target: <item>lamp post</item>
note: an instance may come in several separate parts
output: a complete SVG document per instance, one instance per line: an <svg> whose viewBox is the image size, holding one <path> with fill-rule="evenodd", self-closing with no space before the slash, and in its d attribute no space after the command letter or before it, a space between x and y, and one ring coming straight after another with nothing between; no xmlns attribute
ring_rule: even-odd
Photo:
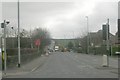
<svg viewBox="0 0 120 80"><path fill-rule="evenodd" d="M19 0L18 1L18 67L20 68L21 61L20 57L21 59L20 50L20 23L19 10Z"/></svg>
<svg viewBox="0 0 120 80"><path fill-rule="evenodd" d="M86 16L87 22L87 54L89 54L89 27L88 16Z"/></svg>

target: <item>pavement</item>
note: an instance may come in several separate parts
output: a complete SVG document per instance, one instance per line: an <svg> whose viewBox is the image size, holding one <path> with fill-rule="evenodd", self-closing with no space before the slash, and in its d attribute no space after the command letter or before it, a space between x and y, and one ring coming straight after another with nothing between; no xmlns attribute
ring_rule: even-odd
<svg viewBox="0 0 120 80"><path fill-rule="evenodd" d="M17 66L11 69L7 69L5 73L3 70L2 75L2 77L5 78L5 77L17 75L26 74L34 71L38 68L44 64L48 56L43 55L41 56L36 59L35 59L28 63L23 65L22 64L20 68L17 67Z"/></svg>
<svg viewBox="0 0 120 80"><path fill-rule="evenodd" d="M110 57L109 60L110 60L109 67L102 67L102 56L98 55L93 55L81 54L65 52L61 53L63 52L56 52L52 53L47 57L45 57L45 56L37 60L37 59L30 64L26 66L28 68L23 70L26 70L23 72L27 72L27 71L31 65L37 64L36 65L38 66L34 68L32 66L32 70L27 73L23 73L19 74L6 76L6 78L118 78L118 60L119 59ZM42 65L38 65L41 60L43 60L42 63L43 61Z"/></svg>

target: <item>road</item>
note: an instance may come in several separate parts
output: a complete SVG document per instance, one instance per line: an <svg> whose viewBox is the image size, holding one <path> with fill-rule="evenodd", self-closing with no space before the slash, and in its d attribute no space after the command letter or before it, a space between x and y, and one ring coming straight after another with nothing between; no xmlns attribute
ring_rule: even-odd
<svg viewBox="0 0 120 80"><path fill-rule="evenodd" d="M57 52L52 53L50 56L49 56L44 64L45 65L43 65L36 70L37 71L32 72L22 75L23 74L19 75L9 76L10 79L10 77L13 78L116 78L118 77L118 73L117 70L118 72L117 66L118 68L118 62L117 58L110 58L110 66L109 68L105 68L101 66L102 64L102 56L94 55L81 54L65 52L66 53Z"/></svg>

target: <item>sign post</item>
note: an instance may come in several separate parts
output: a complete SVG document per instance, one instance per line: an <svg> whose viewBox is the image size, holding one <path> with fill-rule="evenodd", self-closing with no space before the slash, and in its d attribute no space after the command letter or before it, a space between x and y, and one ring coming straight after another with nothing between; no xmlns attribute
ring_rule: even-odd
<svg viewBox="0 0 120 80"><path fill-rule="evenodd" d="M107 24L105 24L102 26L103 30L103 45L107 47L106 48L105 53L107 53L103 55L103 67L108 67L109 65L109 57L108 59L109 53L109 18L107 21Z"/></svg>

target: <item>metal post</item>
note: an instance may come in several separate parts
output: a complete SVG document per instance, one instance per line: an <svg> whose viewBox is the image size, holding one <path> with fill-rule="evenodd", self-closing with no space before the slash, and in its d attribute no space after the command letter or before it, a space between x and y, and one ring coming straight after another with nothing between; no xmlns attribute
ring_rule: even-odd
<svg viewBox="0 0 120 80"><path fill-rule="evenodd" d="M4 56L4 72L6 75L6 20L4 20L4 54L3 52Z"/></svg>
<svg viewBox="0 0 120 80"><path fill-rule="evenodd" d="M106 30L105 34L106 36L106 41L105 39L106 45L106 55L103 55L103 67L109 67L109 19L107 19Z"/></svg>
<svg viewBox="0 0 120 80"><path fill-rule="evenodd" d="M18 67L20 67L21 60L19 59L21 58L20 51L20 23L19 10L19 0L18 1Z"/></svg>
<svg viewBox="0 0 120 80"><path fill-rule="evenodd" d="M88 16L86 16L87 20L87 54L89 54L89 29L88 20Z"/></svg>
<svg viewBox="0 0 120 80"><path fill-rule="evenodd" d="M106 46L107 44L106 48L107 46L107 57L108 67L109 65L109 19L107 19L107 36L106 40L107 38L106 42L107 40Z"/></svg>

